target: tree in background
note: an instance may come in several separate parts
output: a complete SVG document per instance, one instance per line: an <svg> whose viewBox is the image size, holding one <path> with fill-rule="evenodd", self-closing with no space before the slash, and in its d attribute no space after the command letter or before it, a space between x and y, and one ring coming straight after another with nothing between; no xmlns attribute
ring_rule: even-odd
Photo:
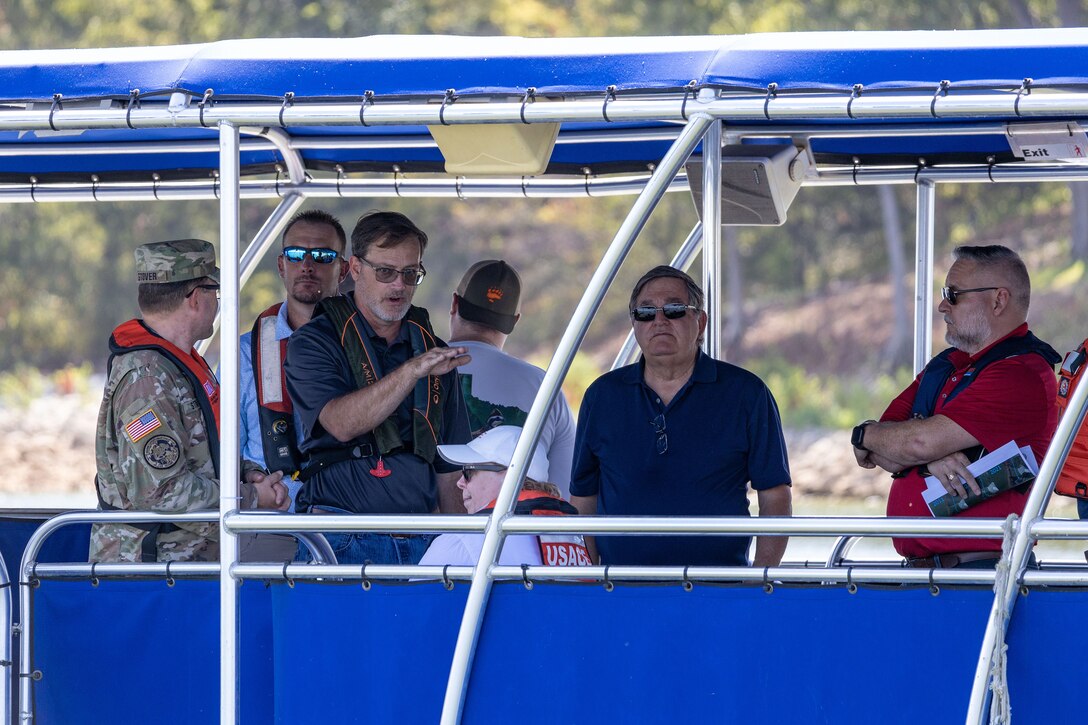
<svg viewBox="0 0 1088 725"><path fill-rule="evenodd" d="M696 3L669 3L650 0L228 0L66 0L62 3L9 0L0 5L0 48L90 47L208 42L226 38L358 36L388 33L508 34L529 36L578 35L655 35L820 30L1011 27L1085 23L1084 3L1071 0L981 0L971 3L928 3L915 0L881 4L851 0L704 0ZM0 270L0 370L21 362L49 368L87 359L102 367L109 328L134 312L131 250L141 242L174 237L217 237L216 205L211 202L173 202L153 205L115 204L0 207L0 252L15 262ZM505 256L526 275L526 315L510 345L518 355L553 349L603 249L617 230L629 198L584 202L569 200L454 204L417 200L315 200L309 205L330 207L349 227L360 212L374 206L396 208L419 220L437 242L427 253L434 270L419 295L440 323L452 286L468 263L484 256ZM761 309L792 294L795 300L812 299L845 284L890 279L900 301L890 303L898 316L908 294L903 219L914 198L907 191L806 189L799 195L786 226L772 229L731 229L725 236L727 323L725 339L732 358L760 353L747 347L743 332L760 323ZM987 188L988 204L976 204L979 192L970 185L940 187L939 241L945 246L984 238L999 239L1007 217L1035 218L1041 207L1076 207L1071 249L1076 260L1088 256L1088 193L1081 183L1063 193L1048 185L1025 190L1012 184ZM694 223L690 197L669 194L642 234L654 244L637 245L589 332L586 346L612 349L627 328L625 290L644 268L667 260ZM243 323L281 294L272 259L265 260L244 293ZM243 204L243 237L254 234L271 207L267 201ZM906 325L900 320L884 353L885 364L910 362L900 340Z"/></svg>

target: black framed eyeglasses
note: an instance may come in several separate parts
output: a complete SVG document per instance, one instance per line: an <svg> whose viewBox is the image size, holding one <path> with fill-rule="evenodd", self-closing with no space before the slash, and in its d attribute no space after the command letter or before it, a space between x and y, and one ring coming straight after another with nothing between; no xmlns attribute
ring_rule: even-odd
<svg viewBox="0 0 1088 725"><path fill-rule="evenodd" d="M688 310L698 310L696 306L679 303L668 303L660 307L650 306L638 306L631 310L631 315L635 321L642 322L648 322L654 320L658 311L662 311L666 319L672 320L681 318L686 315Z"/></svg>
<svg viewBox="0 0 1088 725"><path fill-rule="evenodd" d="M664 414L659 414L650 421L654 428L657 436L656 445L657 452L660 456L668 450L668 440L666 430L666 423Z"/></svg>
<svg viewBox="0 0 1088 725"><path fill-rule="evenodd" d="M215 293L216 299L220 299L220 294L221 286L218 284L200 284L192 288L184 297L188 299L198 290L202 289L216 292Z"/></svg>
<svg viewBox="0 0 1088 725"><path fill-rule="evenodd" d="M999 289L1001 287L987 287L964 289L961 290L950 287L942 287L941 291L943 299L953 306L957 304L959 295L973 292L986 291L991 291Z"/></svg>
<svg viewBox="0 0 1088 725"><path fill-rule="evenodd" d="M385 283L392 283L399 275L407 286L416 286L421 282L426 274L426 271L421 262L418 267L408 267L401 269L385 266L376 265L362 257L357 257L363 262L373 269L378 282Z"/></svg>
<svg viewBox="0 0 1088 725"><path fill-rule="evenodd" d="M282 256L292 263L302 263L308 255L315 264L330 264L338 260L341 257L337 251L329 248L315 248L311 249L298 246L290 246L282 248Z"/></svg>
<svg viewBox="0 0 1088 725"><path fill-rule="evenodd" d="M486 471L499 472L507 470L507 467L494 464L474 464L470 465L462 466L462 475L466 482L470 482L475 472L480 471Z"/></svg>

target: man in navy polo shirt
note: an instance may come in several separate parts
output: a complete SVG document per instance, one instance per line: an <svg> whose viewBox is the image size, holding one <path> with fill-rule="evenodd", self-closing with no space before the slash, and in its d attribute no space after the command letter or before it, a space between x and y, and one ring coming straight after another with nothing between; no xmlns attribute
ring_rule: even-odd
<svg viewBox="0 0 1088 725"><path fill-rule="evenodd" d="M579 413L570 499L581 514L680 516L749 516L747 485L756 490L761 516L789 516L792 510L791 481L780 419L774 398L759 377L736 366L710 358L698 349L707 321L702 290L688 275L672 267L659 266L646 273L634 287L629 304L635 336L644 356L640 362L603 375L587 390ZM722 536L614 536L595 539L602 564L746 566L750 537ZM784 537L762 537L757 541L754 566L779 565L788 540Z"/></svg>

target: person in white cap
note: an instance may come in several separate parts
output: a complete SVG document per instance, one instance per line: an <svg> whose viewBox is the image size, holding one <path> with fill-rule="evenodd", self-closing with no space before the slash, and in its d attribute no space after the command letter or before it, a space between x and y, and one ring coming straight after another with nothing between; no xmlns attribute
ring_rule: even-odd
<svg viewBox="0 0 1088 725"><path fill-rule="evenodd" d="M499 426L489 430L466 445L438 445L439 455L448 462L462 466L462 475L456 485L461 491L466 510L470 513L489 513L493 508L522 430L516 426ZM498 563L561 566L588 566L591 562L582 535L516 535L506 538ZM576 515L576 509L560 497L556 485L546 482L549 468L547 457L538 444L533 454L514 511L515 515ZM478 562L484 539L482 534L456 534L443 534L434 540L419 563L423 565L474 565Z"/></svg>

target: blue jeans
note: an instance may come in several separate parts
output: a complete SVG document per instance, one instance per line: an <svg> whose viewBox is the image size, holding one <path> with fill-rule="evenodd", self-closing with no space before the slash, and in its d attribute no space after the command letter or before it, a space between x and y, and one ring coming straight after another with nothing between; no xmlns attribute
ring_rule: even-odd
<svg viewBox="0 0 1088 725"><path fill-rule="evenodd" d="M412 565L418 564L434 537L430 535L407 535L362 532L358 533L327 533L325 536L333 551L339 564ZM295 561L310 562L312 557L308 548L300 542ZM351 513L344 510L322 506L325 511L341 513Z"/></svg>

